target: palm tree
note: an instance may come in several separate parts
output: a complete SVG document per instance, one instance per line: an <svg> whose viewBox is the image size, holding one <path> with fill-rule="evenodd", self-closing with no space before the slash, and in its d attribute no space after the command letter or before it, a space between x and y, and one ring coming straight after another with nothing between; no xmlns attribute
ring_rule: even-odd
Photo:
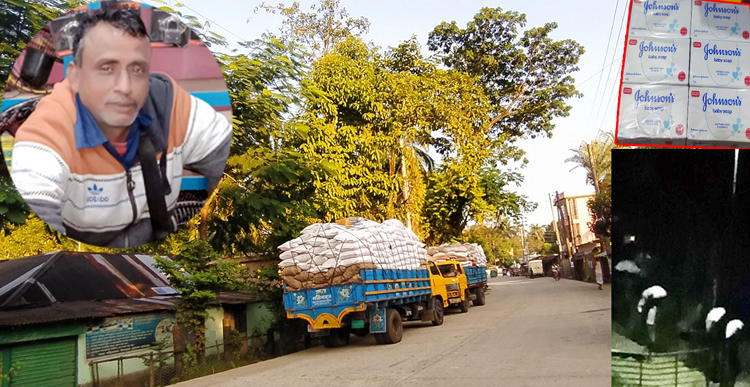
<svg viewBox="0 0 750 387"><path fill-rule="evenodd" d="M578 149L571 149L575 154L564 161L578 164L570 170L572 171L579 167L584 169L587 174L587 183L592 184L597 195L603 189L611 187L611 152L614 146L611 133L606 133L590 143L583 141Z"/></svg>

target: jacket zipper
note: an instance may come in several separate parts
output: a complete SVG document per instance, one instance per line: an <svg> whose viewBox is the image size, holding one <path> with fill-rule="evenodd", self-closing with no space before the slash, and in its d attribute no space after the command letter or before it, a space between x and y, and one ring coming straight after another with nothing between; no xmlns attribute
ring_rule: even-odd
<svg viewBox="0 0 750 387"><path fill-rule="evenodd" d="M133 225L136 221L137 213L137 209L133 194L135 186L135 182L133 181L131 173L129 169L126 171L127 183L127 187L129 198L131 204L132 210L132 214L133 218L130 224L126 229ZM129 246L128 236L126 232L125 239L126 237L125 246Z"/></svg>

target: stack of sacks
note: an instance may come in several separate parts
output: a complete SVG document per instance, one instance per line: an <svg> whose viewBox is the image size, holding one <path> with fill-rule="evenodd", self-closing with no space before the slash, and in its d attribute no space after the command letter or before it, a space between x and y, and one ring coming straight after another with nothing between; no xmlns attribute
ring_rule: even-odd
<svg viewBox="0 0 750 387"><path fill-rule="evenodd" d="M453 244L446 244L436 247L431 247L427 250L427 254L433 259L437 261L454 260L461 262L462 266L481 266L486 267L487 263L487 259L482 247L475 243L455 243Z"/></svg>
<svg viewBox="0 0 750 387"><path fill-rule="evenodd" d="M399 221L394 219L379 223L361 218L350 218L347 222L348 226L332 223L323 224L317 223L303 229L300 236L279 246L282 252L280 266L282 277L290 291L351 283L361 282L360 270L385 269L413 270L425 265L426 257L425 246L414 233Z"/></svg>

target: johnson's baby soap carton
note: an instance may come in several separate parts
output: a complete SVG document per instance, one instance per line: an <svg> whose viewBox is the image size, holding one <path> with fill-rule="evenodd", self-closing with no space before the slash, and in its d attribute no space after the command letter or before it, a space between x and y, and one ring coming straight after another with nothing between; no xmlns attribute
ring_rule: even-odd
<svg viewBox="0 0 750 387"><path fill-rule="evenodd" d="M750 147L750 104L750 89L734 89L690 87L687 146L734 147Z"/></svg>
<svg viewBox="0 0 750 387"><path fill-rule="evenodd" d="M693 40L691 48L689 86L707 87L745 88L750 86L750 43L743 43L731 41L709 40Z"/></svg>
<svg viewBox="0 0 750 387"><path fill-rule="evenodd" d="M691 32L690 37L694 39L709 40L750 41L750 8L748 4L736 4L697 0L693 2L691 24Z"/></svg>
<svg viewBox="0 0 750 387"><path fill-rule="evenodd" d="M618 143L639 144L685 145L687 121L688 97L688 86L627 84L623 83L621 89L617 138Z"/></svg>
<svg viewBox="0 0 750 387"><path fill-rule="evenodd" d="M640 37L648 36L665 37L679 37L690 38L689 34L691 23L691 0L674 0L670 1L654 0L631 0L632 2L629 29L629 37L639 36Z"/></svg>
<svg viewBox="0 0 750 387"><path fill-rule="evenodd" d="M624 64L623 83L657 83L681 85L686 86L688 82L687 76L689 72L690 59L690 39L642 37L629 37Z"/></svg>

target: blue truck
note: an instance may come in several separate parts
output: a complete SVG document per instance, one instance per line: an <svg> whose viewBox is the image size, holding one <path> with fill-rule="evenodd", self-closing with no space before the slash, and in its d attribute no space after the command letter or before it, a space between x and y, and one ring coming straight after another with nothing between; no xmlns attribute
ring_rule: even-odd
<svg viewBox="0 0 750 387"><path fill-rule="evenodd" d="M299 318L309 322L308 330L321 339L322 344L328 348L348 345L350 334L361 336L373 333L378 344L394 344L401 341L403 333L403 321L418 321L430 322L434 325L442 325L444 314L444 303L448 302L448 288L445 283L452 280L439 274L435 275L428 269L408 270L364 269L360 271L361 282L292 291L288 291L284 283L284 303L288 318Z"/></svg>
<svg viewBox="0 0 750 387"><path fill-rule="evenodd" d="M487 274L486 267L482 266L465 266L464 270L467 277L467 285L470 296L474 306L481 306L486 304L485 293L487 289Z"/></svg>

